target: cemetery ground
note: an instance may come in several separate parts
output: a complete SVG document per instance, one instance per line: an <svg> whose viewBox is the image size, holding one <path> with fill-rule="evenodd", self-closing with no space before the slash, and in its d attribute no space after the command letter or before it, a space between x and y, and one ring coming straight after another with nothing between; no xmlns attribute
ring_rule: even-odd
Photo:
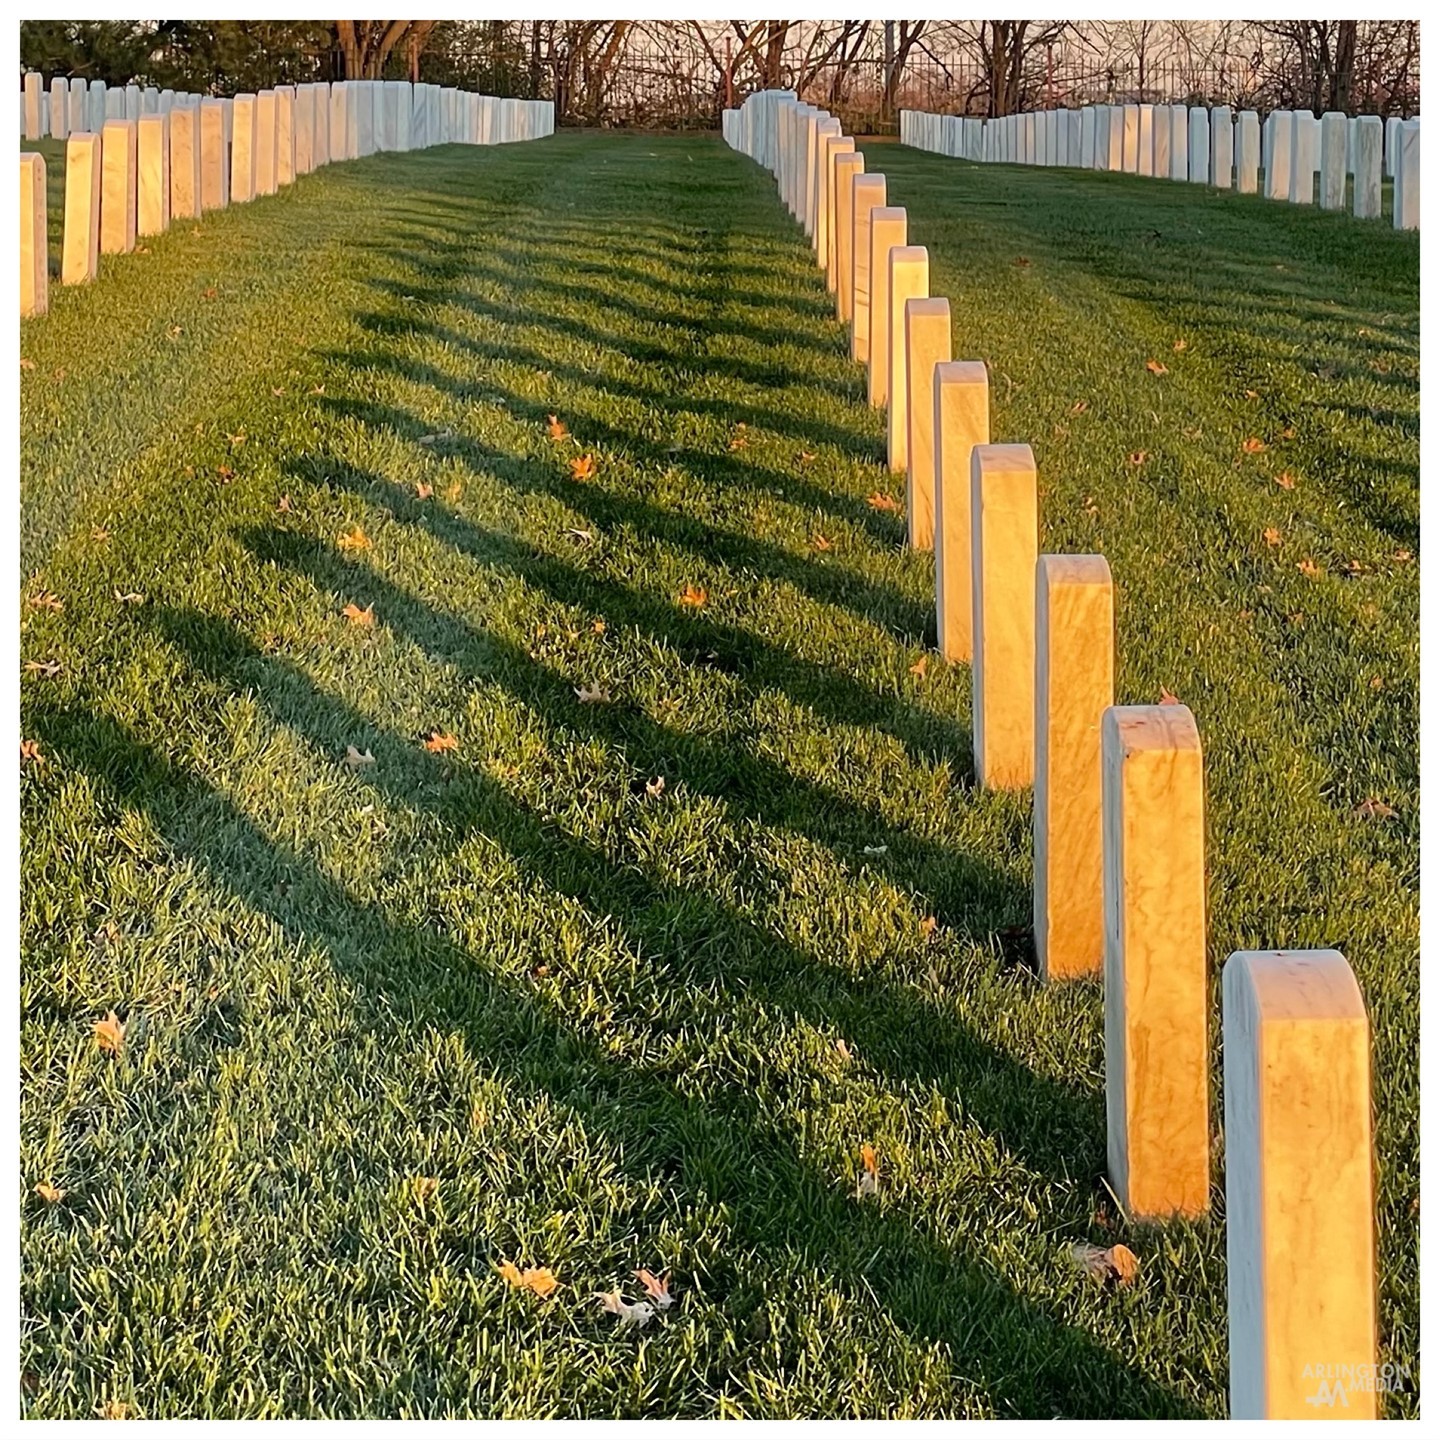
<svg viewBox="0 0 1440 1440"><path fill-rule="evenodd" d="M981 166L865 143L955 313L955 356L990 362L994 437L1035 447L1045 551L1103 552L1117 581L1117 699L1188 703L1206 746L1216 1161L1208 1222L1131 1226L1106 1194L1101 987L1041 984L1030 969L1030 798L972 786L968 670L933 655L932 557L903 549L902 490L811 254L762 171L711 138L566 134L533 145L380 156L306 176L285 194L174 227L22 327L22 1114L24 1397L31 1416L492 1415L1222 1415L1227 1358L1219 1066L1219 965L1233 948L1336 946L1355 968L1373 1021L1383 1360L1418 1370L1418 236L1260 199L1115 175ZM637 1268L668 1274L675 1304L629 1326L591 1297L642 1299ZM1075 1242L1134 1250L1134 1280L1101 1284L1073 1263ZM1414 1415L1414 1391L1385 1398L1388 1414Z"/></svg>

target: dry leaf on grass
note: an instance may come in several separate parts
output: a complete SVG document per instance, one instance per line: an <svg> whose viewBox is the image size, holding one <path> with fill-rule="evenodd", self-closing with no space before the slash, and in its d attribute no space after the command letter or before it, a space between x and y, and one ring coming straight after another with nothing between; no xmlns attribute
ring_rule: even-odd
<svg viewBox="0 0 1440 1440"><path fill-rule="evenodd" d="M923 918L920 925L920 931L923 938L927 941L931 940L938 932L938 921L935 916L931 915Z"/></svg>
<svg viewBox="0 0 1440 1440"><path fill-rule="evenodd" d="M1148 452L1142 450L1132 452L1127 456L1128 461L1131 465L1138 466L1143 465L1148 456Z"/></svg>
<svg viewBox="0 0 1440 1440"><path fill-rule="evenodd" d="M679 597L679 604L694 608L700 608L708 604L708 593L706 588L687 584Z"/></svg>
<svg viewBox="0 0 1440 1440"><path fill-rule="evenodd" d="M1307 558L1297 564L1297 569L1308 578L1316 578L1320 573L1320 568L1312 559Z"/></svg>
<svg viewBox="0 0 1440 1440"><path fill-rule="evenodd" d="M555 414L549 414L548 419L548 434L552 440L562 440L567 438L569 434L567 427Z"/></svg>
<svg viewBox="0 0 1440 1440"><path fill-rule="evenodd" d="M860 1196L878 1193L879 1184L878 1173L878 1159L874 1147L867 1142L860 1146L860 1156L862 1167L857 1180L857 1189Z"/></svg>
<svg viewBox="0 0 1440 1440"><path fill-rule="evenodd" d="M419 437L417 443L426 446L433 446L439 443L455 438L455 432L449 428L441 431Z"/></svg>
<svg viewBox="0 0 1440 1440"><path fill-rule="evenodd" d="M373 626L374 621L373 604L362 609L352 602L346 604L341 613L353 626L366 627Z"/></svg>
<svg viewBox="0 0 1440 1440"><path fill-rule="evenodd" d="M1177 353L1183 352L1187 347L1187 340L1181 338L1174 341L1172 349Z"/></svg>
<svg viewBox="0 0 1440 1440"><path fill-rule="evenodd" d="M31 609L46 610L59 613L64 610L64 603L54 593L47 590L41 590L31 597L28 602Z"/></svg>
<svg viewBox="0 0 1440 1440"><path fill-rule="evenodd" d="M44 767L46 759L42 752L38 740L22 740L20 746L20 756L22 764L31 764L37 767Z"/></svg>
<svg viewBox="0 0 1440 1440"><path fill-rule="evenodd" d="M632 1304L626 1302L618 1290L608 1292L595 1292L594 1297L606 1312L618 1316L620 1323L619 1328L626 1328L630 1326L643 1327L653 1318L654 1311L651 1305L643 1301Z"/></svg>
<svg viewBox="0 0 1440 1440"><path fill-rule="evenodd" d="M101 1051L118 1055L123 1048L126 1026L112 1009L104 1019L92 1022L92 1033L96 1047Z"/></svg>
<svg viewBox="0 0 1440 1440"><path fill-rule="evenodd" d="M359 524L353 525L338 537L337 546L342 552L359 552L370 548L371 542Z"/></svg>
<svg viewBox="0 0 1440 1440"><path fill-rule="evenodd" d="M893 513L898 512L902 509L901 503L893 497L876 492L868 496L868 503L872 509Z"/></svg>
<svg viewBox="0 0 1440 1440"><path fill-rule="evenodd" d="M1274 477L1275 483L1281 488L1287 490L1293 490L1295 483L1295 478L1290 472L1286 471Z"/></svg>
<svg viewBox="0 0 1440 1440"><path fill-rule="evenodd" d="M833 542L823 534L817 533L811 540L812 547L816 550L822 552L826 552L832 550Z"/></svg>
<svg viewBox="0 0 1440 1440"><path fill-rule="evenodd" d="M1168 373L1168 366L1157 360L1152 358L1146 360L1146 369L1151 373L1157 375Z"/></svg>
<svg viewBox="0 0 1440 1440"><path fill-rule="evenodd" d="M929 659L929 655L922 655L916 662L909 667L909 673L921 678L925 677L928 667Z"/></svg>
<svg viewBox="0 0 1440 1440"><path fill-rule="evenodd" d="M595 474L596 466L593 454L588 453L570 461L569 469L572 479L579 481L590 479Z"/></svg>
<svg viewBox="0 0 1440 1440"><path fill-rule="evenodd" d="M433 486L427 483L420 482L415 485L415 493L417 499L423 501L432 497L433 493Z"/></svg>
<svg viewBox="0 0 1440 1440"><path fill-rule="evenodd" d="M368 748L363 753L352 745L347 745L345 760L346 765L353 770L358 770L367 768L375 763L375 758Z"/></svg>
<svg viewBox="0 0 1440 1440"><path fill-rule="evenodd" d="M657 1308L665 1311L675 1302L669 1290L669 1279L668 1272L663 1277L657 1277L647 1269L642 1268L633 1272L635 1276Z"/></svg>
<svg viewBox="0 0 1440 1440"><path fill-rule="evenodd" d="M1241 449L1243 453L1252 454L1264 452L1267 448L1265 443L1257 437L1249 437L1242 442Z"/></svg>
<svg viewBox="0 0 1440 1440"><path fill-rule="evenodd" d="M1276 527L1267 527L1264 531L1262 536L1267 546L1275 547L1280 545L1282 538L1281 533Z"/></svg>
<svg viewBox="0 0 1440 1440"><path fill-rule="evenodd" d="M1122 1244L1117 1244L1108 1248L1103 1248L1080 1242L1070 1246L1070 1256L1082 1272L1099 1281L1116 1280L1121 1286L1131 1284L1138 1274L1139 1260L1130 1249Z"/></svg>
<svg viewBox="0 0 1440 1440"><path fill-rule="evenodd" d="M1077 416L1084 413L1088 410L1089 406L1088 402L1084 400L1078 400L1070 408L1069 413L1073 416Z"/></svg>
<svg viewBox="0 0 1440 1440"><path fill-rule="evenodd" d="M664 776L658 776L647 782L646 787L646 794L652 798L659 798L665 792L666 784Z"/></svg>
<svg viewBox="0 0 1440 1440"><path fill-rule="evenodd" d="M1354 812L1357 816L1382 819L1395 818L1398 812L1379 798L1371 797L1356 806Z"/></svg>
<svg viewBox="0 0 1440 1440"><path fill-rule="evenodd" d="M875 857L881 856L888 853L888 845L881 845L869 846L869 845L862 847L862 851L866 856Z"/></svg>
<svg viewBox="0 0 1440 1440"><path fill-rule="evenodd" d="M611 699L610 693L597 683L592 686L575 688L575 693L581 704L608 703Z"/></svg>
<svg viewBox="0 0 1440 1440"><path fill-rule="evenodd" d="M423 743L425 750L432 753L439 753L452 752L458 749L458 738L452 733L433 730Z"/></svg>
<svg viewBox="0 0 1440 1440"><path fill-rule="evenodd" d="M843 1038L836 1041L835 1048L842 1059L848 1063L853 1060L853 1055L846 1041Z"/></svg>
<svg viewBox="0 0 1440 1440"><path fill-rule="evenodd" d="M1176 695L1169 691L1170 690L1162 685L1158 704L1163 705L1177 705L1181 703Z"/></svg>
<svg viewBox="0 0 1440 1440"><path fill-rule="evenodd" d="M34 1186L34 1192L48 1204L57 1204L63 1199L67 1192L63 1189L47 1181L41 1181Z"/></svg>
<svg viewBox="0 0 1440 1440"><path fill-rule="evenodd" d="M548 1267L528 1267L522 1272L511 1262L505 1261L498 1268L500 1275L513 1287L529 1290L543 1300L549 1297L558 1287L559 1282Z"/></svg>

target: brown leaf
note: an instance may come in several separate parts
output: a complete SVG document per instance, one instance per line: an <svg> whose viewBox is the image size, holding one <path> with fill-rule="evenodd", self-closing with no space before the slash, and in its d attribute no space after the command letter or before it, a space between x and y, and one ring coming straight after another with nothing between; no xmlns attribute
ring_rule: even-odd
<svg viewBox="0 0 1440 1440"><path fill-rule="evenodd" d="M122 592L117 588L112 592L117 603L124 605L135 605L144 604L145 596L139 592Z"/></svg>
<svg viewBox="0 0 1440 1440"><path fill-rule="evenodd" d="M1308 578L1314 579L1321 573L1319 567L1312 559L1307 558L1298 563L1297 569Z"/></svg>
<svg viewBox="0 0 1440 1440"><path fill-rule="evenodd" d="M552 440L562 440L568 437L569 432L565 424L554 414L549 414L548 419L548 434Z"/></svg>
<svg viewBox="0 0 1440 1440"><path fill-rule="evenodd" d="M458 750L458 739L453 733L436 730L432 730L428 738L424 740L423 746L426 751L433 753L439 753L452 752Z"/></svg>
<svg viewBox="0 0 1440 1440"><path fill-rule="evenodd" d="M812 547L817 551L822 552L826 552L831 550L833 546L833 542L823 534L817 533L811 540Z"/></svg>
<svg viewBox="0 0 1440 1440"><path fill-rule="evenodd" d="M511 1262L505 1261L497 1267L500 1275L510 1286L529 1290L542 1299L548 1298L558 1287L558 1282L550 1269L546 1267L529 1267L523 1272Z"/></svg>
<svg viewBox="0 0 1440 1440"><path fill-rule="evenodd" d="M593 477L596 469L594 456L588 453L570 460L569 468L572 479L579 481L587 480Z"/></svg>
<svg viewBox="0 0 1440 1440"><path fill-rule="evenodd" d="M27 600L31 609L46 610L59 613L64 610L64 603L54 593L47 590L41 590Z"/></svg>
<svg viewBox="0 0 1440 1440"><path fill-rule="evenodd" d="M433 493L433 486L424 482L417 482L415 486L415 494L417 499L423 501L432 497Z"/></svg>
<svg viewBox="0 0 1440 1440"><path fill-rule="evenodd" d="M636 1279L640 1282L646 1293L659 1309L664 1310L670 1308L674 1301L669 1289L668 1271L664 1277L657 1277L647 1269L641 1268L633 1272Z"/></svg>
<svg viewBox="0 0 1440 1440"><path fill-rule="evenodd" d="M424 1203L437 1192L439 1183L438 1178L425 1176L423 1177L412 1177L410 1183L411 1192L423 1207Z"/></svg>
<svg viewBox="0 0 1440 1440"><path fill-rule="evenodd" d="M1386 819L1395 818L1398 812L1388 804L1376 797L1371 797L1357 805L1353 813L1361 817Z"/></svg>
<svg viewBox="0 0 1440 1440"><path fill-rule="evenodd" d="M344 552L357 552L366 550L370 548L371 542L361 527L357 523L340 535L337 541L338 548Z"/></svg>
<svg viewBox="0 0 1440 1440"><path fill-rule="evenodd" d="M292 507L291 497L287 494L281 496L277 504L277 511L281 513L292 513Z"/></svg>
<svg viewBox="0 0 1440 1440"><path fill-rule="evenodd" d="M1166 687L1162 686L1158 703L1161 705L1177 705L1181 703L1176 695L1169 691Z"/></svg>
<svg viewBox="0 0 1440 1440"><path fill-rule="evenodd" d="M932 939L938 932L938 921L935 916L931 915L923 918L920 925L920 931L923 938L928 941Z"/></svg>
<svg viewBox="0 0 1440 1440"><path fill-rule="evenodd" d="M893 497L876 492L867 498L870 507L877 510L894 513L902 509L901 503Z"/></svg>
<svg viewBox="0 0 1440 1440"><path fill-rule="evenodd" d="M610 693L597 683L590 687L575 688L575 693L581 704L608 703L611 699Z"/></svg>
<svg viewBox="0 0 1440 1440"><path fill-rule="evenodd" d="M679 603L684 606L695 608L700 608L708 604L708 593L706 588L687 584L679 597Z"/></svg>
<svg viewBox="0 0 1440 1440"><path fill-rule="evenodd" d="M1275 484L1285 490L1293 490L1295 483L1295 478L1289 471L1285 471L1274 477Z"/></svg>
<svg viewBox="0 0 1440 1440"><path fill-rule="evenodd" d="M835 1048L842 1059L848 1063L853 1061L853 1055L846 1041L842 1038L836 1041Z"/></svg>
<svg viewBox="0 0 1440 1440"><path fill-rule="evenodd" d="M1131 465L1138 466L1142 466L1148 457L1148 452L1142 450L1131 452L1127 458Z"/></svg>
<svg viewBox="0 0 1440 1440"><path fill-rule="evenodd" d="M816 453L805 451L801 451L798 458L801 464L807 464L813 462L817 457Z"/></svg>
<svg viewBox="0 0 1440 1440"><path fill-rule="evenodd" d="M359 770L367 768L375 763L375 758L368 748L363 753L352 745L347 745L345 760L346 765L353 770Z"/></svg>
<svg viewBox="0 0 1440 1440"><path fill-rule="evenodd" d="M1401 549L1394 552L1392 559L1398 563L1407 563L1414 558L1411 551L1407 549Z"/></svg>
<svg viewBox="0 0 1440 1440"><path fill-rule="evenodd" d="M1276 527L1267 527L1263 533L1262 537L1266 544L1271 547L1280 546L1282 538L1281 533Z"/></svg>
<svg viewBox="0 0 1440 1440"><path fill-rule="evenodd" d="M92 540L99 544L107 543L111 537L108 529L100 526L92 527L91 536Z"/></svg>
<svg viewBox="0 0 1440 1440"><path fill-rule="evenodd" d="M1082 400L1077 400L1070 408L1069 413L1073 416L1077 416L1087 411L1089 407L1088 401Z"/></svg>
<svg viewBox="0 0 1440 1440"><path fill-rule="evenodd" d="M1151 373L1157 375L1168 373L1168 366L1157 360L1152 358L1146 360L1146 369Z"/></svg>
<svg viewBox="0 0 1440 1440"><path fill-rule="evenodd" d="M648 1302L642 1301L630 1304L625 1301L618 1290L608 1292L596 1292L593 1298L600 1302L603 1310L619 1317L621 1330L630 1326L643 1327L653 1316L654 1312L652 1307Z"/></svg>
<svg viewBox="0 0 1440 1440"><path fill-rule="evenodd" d="M1241 447L1242 453L1251 454L1260 453L1267 449L1265 442L1254 436L1246 438L1242 443Z"/></svg>
<svg viewBox="0 0 1440 1440"><path fill-rule="evenodd" d="M1139 1260L1129 1248L1119 1243L1107 1249L1080 1242L1070 1246L1070 1255L1075 1264L1086 1274L1099 1281L1116 1280L1123 1286L1132 1282L1138 1273Z"/></svg>
<svg viewBox="0 0 1440 1440"><path fill-rule="evenodd" d="M30 764L42 769L46 762L46 758L41 751L39 741L22 739L20 746L20 756L22 764Z"/></svg>
<svg viewBox="0 0 1440 1440"><path fill-rule="evenodd" d="M920 656L915 663L909 667L909 673L921 678L925 677L928 667L930 655L926 654Z"/></svg>
<svg viewBox="0 0 1440 1440"><path fill-rule="evenodd" d="M743 434L736 434L730 438L728 447L732 452L747 447L747 437Z"/></svg>
<svg viewBox="0 0 1440 1440"><path fill-rule="evenodd" d="M596 634L604 634L607 628L606 623L603 619L596 619L592 624L592 631Z"/></svg>
<svg viewBox="0 0 1440 1440"><path fill-rule="evenodd" d="M58 1204L68 1192L48 1181L40 1181L34 1187L34 1192L48 1204Z"/></svg>
<svg viewBox="0 0 1440 1440"><path fill-rule="evenodd" d="M652 798L658 798L664 793L666 786L665 777L658 776L647 782L646 787L646 794Z"/></svg>
<svg viewBox="0 0 1440 1440"><path fill-rule="evenodd" d="M123 1047L126 1025L120 1021L112 1009L104 1019L92 1022L92 1031L96 1047L101 1051L118 1055Z"/></svg>
<svg viewBox="0 0 1440 1440"><path fill-rule="evenodd" d="M362 609L353 602L348 602L341 613L353 625L359 627L373 627L374 619L373 604Z"/></svg>
<svg viewBox="0 0 1440 1440"><path fill-rule="evenodd" d="M43 661L25 661L22 667L25 671L39 674L47 678L55 678L61 674L64 668L61 661L54 659Z"/></svg>
<svg viewBox="0 0 1440 1440"><path fill-rule="evenodd" d="M31 359L23 357L19 361L21 370L35 371L36 367L35 362Z"/></svg>
<svg viewBox="0 0 1440 1440"><path fill-rule="evenodd" d="M1281 433L1281 438L1287 440L1295 438L1296 430L1293 425L1284 428Z"/></svg>
<svg viewBox="0 0 1440 1440"><path fill-rule="evenodd" d="M109 1398L97 1407L95 1412L98 1418L105 1420L126 1420L129 1416L129 1408L125 1401L113 1398Z"/></svg>
<svg viewBox="0 0 1440 1440"><path fill-rule="evenodd" d="M202 293L202 298L207 301L217 299L218 291L216 286L209 286Z"/></svg>
<svg viewBox="0 0 1440 1440"><path fill-rule="evenodd" d="M1177 353L1183 352L1187 347L1188 342L1183 338L1179 338L1174 341L1172 349Z"/></svg>

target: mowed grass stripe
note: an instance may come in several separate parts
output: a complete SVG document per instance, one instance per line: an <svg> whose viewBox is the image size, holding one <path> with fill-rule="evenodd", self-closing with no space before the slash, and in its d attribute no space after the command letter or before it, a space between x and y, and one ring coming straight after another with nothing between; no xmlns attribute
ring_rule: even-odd
<svg viewBox="0 0 1440 1440"><path fill-rule="evenodd" d="M28 1412L83 1415L112 1395L142 1414L1217 1414L1224 1408L1223 1233L1217 1224L1134 1237L1104 1210L1098 989L1041 990L1014 961L1029 902L1028 805L970 789L967 671L915 664L931 637L929 559L903 553L899 520L871 509L881 441L810 259L761 174L711 140L563 136L533 147L378 159L325 177L349 186L325 305L215 397L203 434L137 408L136 459L107 497L108 542L78 510L38 576L67 608L24 612L25 657L62 657L61 676L24 676L24 725L50 759L26 773L23 1177L66 1187L60 1206L25 1202ZM674 1269L679 1309L639 1335L618 1335L586 1298L642 1265ZM1068 1243L1124 1237L1143 1254L1140 1286L1105 1295L1068 1267ZM554 1267L563 1291L547 1304L507 1290L492 1269L500 1257ZM131 1020L125 1056L99 1064L86 1025L113 1005ZM854 1195L861 1142L881 1151L881 1195ZM51 317L21 334L40 383ZM594 453L595 478L570 481L568 459ZM451 755L420 747L433 729L457 735ZM377 620L356 628L338 614L351 599ZM612 702L582 706L574 690L597 683ZM376 760L355 772L341 762L350 743ZM25 492L45 493L45 444ZM295 224L323 197L294 190ZM369 548L336 546L357 525ZM554 411L574 441L548 437Z"/></svg>

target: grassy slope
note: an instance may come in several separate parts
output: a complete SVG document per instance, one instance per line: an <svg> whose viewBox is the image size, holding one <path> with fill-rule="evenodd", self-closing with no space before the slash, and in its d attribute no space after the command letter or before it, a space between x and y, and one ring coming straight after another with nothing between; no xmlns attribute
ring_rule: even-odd
<svg viewBox="0 0 1440 1440"><path fill-rule="evenodd" d="M1223 1227L1128 1232L1105 1203L1099 987L1040 988L1022 966L1029 905L1028 799L972 792L965 669L910 670L932 636L930 560L900 550L900 519L871 510L880 435L810 262L762 174L709 139L560 137L537 146L362 161L161 239L22 329L25 593L57 592L63 613L22 607L24 657L65 667L23 676L24 729L49 759L25 773L22 1165L29 1413L77 1416L114 1397L141 1414L1220 1414L1224 1404ZM876 146L956 315L957 353L993 363L996 439L1029 439L1041 461L1045 545L1105 551L1120 583L1120 697L1149 700L1163 683L1195 707L1208 748L1215 961L1237 945L1338 943L1352 958L1375 1015L1386 1354L1416 1361L1418 567L1391 557L1417 547L1418 252L1414 237L1181 186L981 168ZM618 1334L586 1299L640 1265L675 1269L678 1310L642 1334ZM1067 1244L1121 1238L1143 1258L1134 1289L1103 1294L1069 1270ZM552 1266L565 1287L544 1305L493 1276L498 1258ZM113 1006L130 1022L121 1060L95 1053L88 1024ZM859 1144L881 1152L881 1195L854 1197ZM1351 815L1372 794L1400 812L1388 823ZM368 631L338 615L347 600L375 607ZM420 748L433 727L458 736L450 755ZM573 688L599 682L613 703L581 706ZM57 1207L28 1192L47 1178L69 1191ZM594 480L567 478L579 452L597 456ZM340 763L349 743L376 757L358 774ZM554 410L581 445L547 438ZM337 546L358 523L370 548Z"/></svg>

